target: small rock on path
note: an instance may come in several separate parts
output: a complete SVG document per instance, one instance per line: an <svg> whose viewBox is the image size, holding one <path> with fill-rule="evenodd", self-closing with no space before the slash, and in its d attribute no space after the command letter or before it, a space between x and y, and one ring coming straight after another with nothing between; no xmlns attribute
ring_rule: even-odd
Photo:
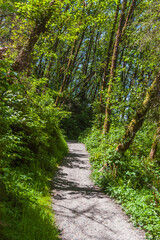
<svg viewBox="0 0 160 240"><path fill-rule="evenodd" d="M114 203L114 201L100 191L89 178L91 172L90 169L90 164L88 159L89 155L86 151L84 144L73 142L68 142L69 149L69 153L60 166L56 176L53 180L53 209L55 213L57 225L58 225L61 232L61 236L62 240L144 240L145 236L144 232L133 227L128 218L123 212L118 204Z"/></svg>

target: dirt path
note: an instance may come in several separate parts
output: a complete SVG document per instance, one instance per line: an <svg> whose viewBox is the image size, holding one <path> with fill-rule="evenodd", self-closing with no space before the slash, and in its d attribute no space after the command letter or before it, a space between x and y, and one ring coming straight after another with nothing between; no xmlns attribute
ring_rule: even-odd
<svg viewBox="0 0 160 240"><path fill-rule="evenodd" d="M144 240L145 238L143 232L134 228L122 211L119 205L114 203L115 202L102 193L94 185L90 179L90 166L87 153L83 144L71 142L67 142L70 150L68 156L64 160L53 182L53 206L56 216L56 220L60 230L61 230L61 234L62 240Z"/></svg>

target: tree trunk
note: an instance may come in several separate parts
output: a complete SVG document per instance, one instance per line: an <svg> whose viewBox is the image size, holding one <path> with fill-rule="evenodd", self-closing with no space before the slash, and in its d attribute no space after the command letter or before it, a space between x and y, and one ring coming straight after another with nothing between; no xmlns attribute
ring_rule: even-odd
<svg viewBox="0 0 160 240"><path fill-rule="evenodd" d="M108 48L107 57L105 63L105 65L103 71L102 81L101 85L100 102L100 113L102 114L104 113L103 108L104 103L103 102L103 90L105 90L106 86L107 78L109 74L109 64L111 60L112 52L113 42L114 42L113 40L115 32L117 21L119 10L120 4L120 0L117 5L117 7L115 16L112 29L111 34L110 40Z"/></svg>
<svg viewBox="0 0 160 240"><path fill-rule="evenodd" d="M113 43L113 39L115 32L117 21L119 10L120 4L120 0L117 5L116 13L115 16L112 29L110 40L107 54L107 58L105 63L103 76L101 90L104 90L106 86L106 77L109 73L108 71L110 60L111 62L111 56L113 55L111 55Z"/></svg>
<svg viewBox="0 0 160 240"><path fill-rule="evenodd" d="M83 74L86 75L87 75L88 66L90 58L92 47L93 49L93 44L94 38L95 28L91 28L90 33L90 39L88 43L87 49L84 62L83 67Z"/></svg>
<svg viewBox="0 0 160 240"><path fill-rule="evenodd" d="M159 93L160 89L160 70L156 77L148 91L147 90L146 96L144 100L140 109L136 112L135 116L131 121L127 128L125 135L123 137L123 141L117 146L116 151L119 152L124 152L128 149L132 142L138 130L139 130L143 123L145 118L146 113L148 112L151 105L155 97L157 97Z"/></svg>
<svg viewBox="0 0 160 240"><path fill-rule="evenodd" d="M117 61L119 49L119 44L121 40L123 24L124 24L125 9L126 9L127 0L123 0L121 12L121 16L120 18L119 25L116 36L113 53L111 66L109 82L108 90L108 94L106 108L104 124L103 128L103 132L105 135L108 131L109 133L110 125L111 107L110 99L112 90L112 83L115 76L115 72L117 64Z"/></svg>
<svg viewBox="0 0 160 240"><path fill-rule="evenodd" d="M46 24L49 20L52 15L53 10L52 6L54 5L55 1L56 0L52 0L49 5L49 9L44 13L40 19L36 21L35 25L31 31L30 35L27 41L24 45L14 63L11 68L15 71L20 72L24 70L28 66L30 58L30 56L37 41L38 40L41 33L45 32L46 29L45 28Z"/></svg>
<svg viewBox="0 0 160 240"><path fill-rule="evenodd" d="M122 30L122 37L123 37L128 24L131 17L134 11L134 10L136 3L137 0L133 0L131 5L130 9L126 18L126 20Z"/></svg>
<svg viewBox="0 0 160 240"><path fill-rule="evenodd" d="M133 13L136 0L133 0L129 11L125 21L124 23L125 12L127 1L128 0L123 0L121 14L119 25L118 29L114 46L113 54L112 58L112 62L111 66L109 82L108 90L107 94L108 92L106 107L105 118L104 122L103 131L104 134L108 133L110 129L111 119L111 99L110 101L112 90L112 86L114 81L116 68L117 66L117 62L119 50L119 45L124 34L130 18Z"/></svg>
<svg viewBox="0 0 160 240"><path fill-rule="evenodd" d="M75 39L74 45L72 49L70 57L68 63L67 68L62 84L59 92L62 93L65 87L68 83L74 67L79 51L85 34L85 29L84 29L81 37L78 44L77 49L76 48L77 43L77 39ZM59 102L59 97L57 97L56 100L55 105L57 106ZM74 56L74 58L72 57ZM72 59L73 58L73 61Z"/></svg>
<svg viewBox="0 0 160 240"><path fill-rule="evenodd" d="M157 150L158 145L160 138L160 119L157 126L157 128L156 133L154 137L154 139L151 149L149 156L149 157L152 161L155 157Z"/></svg>

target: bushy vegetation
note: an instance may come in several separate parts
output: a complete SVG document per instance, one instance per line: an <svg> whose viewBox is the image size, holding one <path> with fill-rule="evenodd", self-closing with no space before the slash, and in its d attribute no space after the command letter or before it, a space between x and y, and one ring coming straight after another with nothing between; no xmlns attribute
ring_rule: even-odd
<svg viewBox="0 0 160 240"><path fill-rule="evenodd" d="M11 85L7 83L7 62L5 66L3 60L3 66L6 72L1 76L4 84L1 84L1 125L0 154L1 188L0 192L1 198L1 220L0 222L2 233L1 239L8 240L14 239L19 240L58 239L58 232L54 223L53 215L51 207L50 196L49 192L51 187L50 183L53 176L53 172L58 165L59 162L67 152L67 145L59 128L59 122L65 113L55 108L53 100L52 94L48 88L42 89L40 85L44 84L45 79L27 79L25 76L25 85L18 82L24 80L12 71L10 78L14 79L14 83Z"/></svg>
<svg viewBox="0 0 160 240"><path fill-rule="evenodd" d="M160 151L158 151L156 159L152 162L148 157L152 141L152 136L155 128L154 124L149 125L146 121L142 129L141 128L129 150L123 154L115 151L116 147L124 133L124 128L121 126L112 126L109 135L102 135L101 131L96 127L91 128L93 129L85 131L79 138L79 140L85 143L88 151L91 153L90 160L92 167L92 175L94 182L104 190L108 194L112 197L116 198L119 203L121 203L125 211L129 215L136 226L141 227L146 231L147 239L158 240L160 236L160 172L159 163Z"/></svg>

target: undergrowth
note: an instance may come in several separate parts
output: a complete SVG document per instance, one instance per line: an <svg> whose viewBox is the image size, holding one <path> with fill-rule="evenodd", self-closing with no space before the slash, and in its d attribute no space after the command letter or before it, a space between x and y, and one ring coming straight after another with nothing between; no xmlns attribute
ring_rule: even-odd
<svg viewBox="0 0 160 240"><path fill-rule="evenodd" d="M160 154L158 150L157 158L153 162L148 158L155 126L153 124L149 126L146 122L143 127L139 132L129 150L124 154L117 153L115 150L120 140L124 133L124 128L120 126L118 127L114 126L110 131L110 134L105 136L95 127L82 133L78 140L85 144L90 154L90 161L92 165L92 177L95 183L101 187L105 192L122 204L123 208L130 217L135 226L143 228L146 232L147 239L154 240L160 239L160 170L158 158L160 157Z"/></svg>
<svg viewBox="0 0 160 240"><path fill-rule="evenodd" d="M0 155L0 192L1 218L0 220L1 240L54 240L59 239L57 227L56 227L50 199L51 180L54 172L60 161L68 151L67 145L59 128L59 123L61 119L66 114L55 107L53 100L51 91L46 88L41 90L41 83L44 83L45 79L39 79L38 82L34 79L29 79L27 85L23 84L15 83L11 85L4 81L4 85L1 83L0 93L1 101L0 105L1 109L0 124L1 122Z"/></svg>

